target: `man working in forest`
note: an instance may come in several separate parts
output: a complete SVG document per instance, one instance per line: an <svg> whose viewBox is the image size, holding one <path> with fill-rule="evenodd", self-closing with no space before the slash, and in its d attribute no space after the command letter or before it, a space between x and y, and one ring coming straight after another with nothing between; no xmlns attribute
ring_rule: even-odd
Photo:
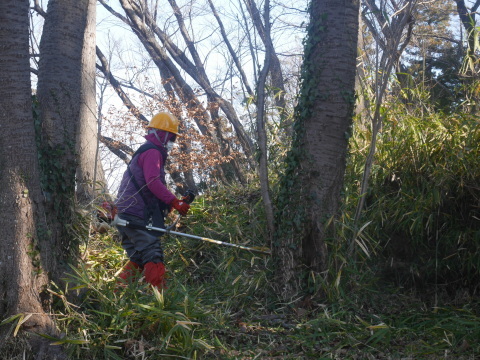
<svg viewBox="0 0 480 360"><path fill-rule="evenodd" d="M167 189L164 168L168 153L171 149L178 134L178 120L174 115L164 112L154 115L148 126L148 133L145 137L146 141L134 154L123 176L118 193L116 204L119 217L132 223L164 228L164 218L173 207L182 215L186 215L190 206L185 200L180 200ZM165 270L163 249L158 237L163 233L117 226L120 233L122 246L129 257L129 261L122 270L119 276L121 283L127 283L143 271L145 281L154 286L160 288L165 287Z"/></svg>

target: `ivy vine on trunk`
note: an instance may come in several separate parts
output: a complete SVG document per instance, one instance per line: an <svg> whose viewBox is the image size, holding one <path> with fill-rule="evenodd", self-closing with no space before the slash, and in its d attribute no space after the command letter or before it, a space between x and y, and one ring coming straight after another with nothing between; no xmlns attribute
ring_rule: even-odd
<svg viewBox="0 0 480 360"><path fill-rule="evenodd" d="M313 0L309 7L310 19L305 45L301 92L295 111L294 136L292 147L286 159L286 169L281 182L278 195L276 220L277 230L273 247L276 263L276 283L280 294L284 298L290 298L305 290L304 275L310 273L319 274L325 270L327 251L326 240L339 208L341 191L343 183L347 151L355 98L354 94L358 30L359 1L351 0L342 2Z"/></svg>

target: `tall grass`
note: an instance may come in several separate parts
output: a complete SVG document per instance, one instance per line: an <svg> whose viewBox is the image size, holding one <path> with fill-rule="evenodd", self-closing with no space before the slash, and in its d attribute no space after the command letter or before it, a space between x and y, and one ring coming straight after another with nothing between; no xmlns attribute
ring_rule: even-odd
<svg viewBox="0 0 480 360"><path fill-rule="evenodd" d="M63 334L60 338L49 338L53 344L64 346L71 359L155 359L178 358L196 359L212 352L215 347L224 348L229 347L219 337L236 322L238 317L248 317L255 313L265 313L267 307L273 308L273 300L268 279L270 259L266 256L260 256L250 252L179 237L166 236L162 237L168 274L168 288L160 292L152 288L141 280L126 287L117 287L115 275L127 260L121 248L114 230L105 234L95 234L84 248L84 261L72 268L65 287L50 290L54 299L55 319ZM214 194L206 194L193 204L190 215L180 221L176 230L249 246L263 246L263 220L258 189L217 189Z"/></svg>
<svg viewBox="0 0 480 360"><path fill-rule="evenodd" d="M380 137L363 219L369 225L364 229L369 238L377 239L382 257L374 259L374 263L383 262L382 267L386 275L401 284L422 288L442 287L451 292L459 288L465 288L474 293L478 291L480 276L480 126L478 117L467 114L448 115L434 112L412 113L402 112L402 107L386 109L386 121ZM352 156L350 160L347 186L354 190L368 138L368 131L357 133L352 145Z"/></svg>
<svg viewBox="0 0 480 360"><path fill-rule="evenodd" d="M196 336L197 329L202 326L201 322L205 313L198 299L200 292L190 291L180 283L172 280L168 289L161 291L152 288L141 280L126 287L119 287L114 276L116 271L121 268L125 260L119 245L114 242L111 236L98 236L90 246L87 261L81 266L73 268L67 280L67 288L51 292L58 301L54 308L61 309L56 315L56 321L65 334L59 339L51 339L53 344L64 345L69 353L70 358L87 359L122 359L126 357L160 359L165 357L196 358L198 351L203 351L211 346L201 337Z"/></svg>
<svg viewBox="0 0 480 360"><path fill-rule="evenodd" d="M282 303L273 292L270 257L184 238L164 237L163 242L169 276L168 289L162 292L154 291L141 281L124 288L115 287L115 274L126 260L113 232L92 237L86 251L83 264L72 269L66 288L51 290L55 300L53 315L63 335L57 339L50 339L53 344L63 344L70 359L232 359L391 359L404 358L427 359L473 359L480 353L478 304L467 302L434 307L388 283L378 281L376 262L382 253L379 243L372 235L376 226L373 222L363 228L359 238L365 249L360 248L355 262L348 258L349 218L346 211L336 239L330 239L332 281L311 276L311 293L324 296L306 297L291 303ZM242 189L232 187L205 194L193 205L191 214L182 219L177 230L250 246L262 246L265 238L261 203L258 188ZM11 351L0 353L2 359L33 359L33 353L19 351L22 342L12 343ZM4 325L16 327L14 319Z"/></svg>

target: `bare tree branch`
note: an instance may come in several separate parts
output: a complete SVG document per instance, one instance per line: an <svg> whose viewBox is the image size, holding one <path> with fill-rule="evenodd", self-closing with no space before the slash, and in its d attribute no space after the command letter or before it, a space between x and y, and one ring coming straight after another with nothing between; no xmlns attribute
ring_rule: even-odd
<svg viewBox="0 0 480 360"><path fill-rule="evenodd" d="M362 11L362 19L367 26L370 31L371 35L374 37L375 41L380 47L384 52L385 50L385 45L383 40L375 27L372 23L370 19L366 16L366 11Z"/></svg>
<svg viewBox="0 0 480 360"><path fill-rule="evenodd" d="M431 38L444 40L455 44L457 45L461 45L461 41L456 39L444 36L441 36L429 33L418 33L414 32L416 37L426 37Z"/></svg>
<svg viewBox="0 0 480 360"><path fill-rule="evenodd" d="M265 126L265 117L266 113L265 108L265 88L267 76L270 70L270 66L273 50L273 46L270 41L270 4L269 0L265 0L264 11L265 26L264 33L266 48L266 52L264 61L264 65L259 75L259 79L257 89L257 102L258 108L256 117L258 145L260 154L259 155L259 173L262 197L266 213L267 223L270 235L269 242L271 243L273 235L275 231L273 207L270 195L268 171L267 136Z"/></svg>
<svg viewBox="0 0 480 360"><path fill-rule="evenodd" d="M242 18L245 25L245 29L244 30L247 36L247 37L249 44L249 48L252 58L254 66L253 65L254 80L256 84L258 80L257 69L261 67L258 61L258 57L256 55L254 43L246 16L246 11L243 10L242 1L243 0L239 0L239 5L241 9Z"/></svg>
<svg viewBox="0 0 480 360"><path fill-rule="evenodd" d="M471 10L474 14L477 11L480 5L480 0L477 0L473 7L472 6L472 10Z"/></svg>
<svg viewBox="0 0 480 360"><path fill-rule="evenodd" d="M158 99L158 96L155 95L151 93L145 91L135 86L131 81L127 82L128 81L119 80L120 85L124 88L128 88L133 90L143 95L152 99Z"/></svg>
<svg viewBox="0 0 480 360"><path fill-rule="evenodd" d="M110 70L109 64L106 58L97 45L96 50L97 57L100 61L100 64L97 64L97 68L101 71L112 86L125 105L134 116L139 120L145 124L148 124L148 121L145 117L132 102L127 94L123 91L122 87L118 81L113 75Z"/></svg>
<svg viewBox="0 0 480 360"><path fill-rule="evenodd" d="M185 67L188 63L184 61L178 64L188 73L193 75L194 80L205 90L210 100L216 102L220 107L236 131L237 136L247 158L252 166L253 144L249 136L247 135L243 126L239 120L233 107L230 103L218 95L212 87L206 76L205 72L198 69L194 65ZM164 63L176 80L185 84L179 91L186 90L188 91L189 87L185 82L177 69L168 56L163 48L158 45L154 37L145 26L148 24L141 22L141 16L133 9L131 0L121 0L121 3L137 31L142 34L144 45L151 54L153 59ZM152 19L146 14L146 20Z"/></svg>
<svg viewBox="0 0 480 360"><path fill-rule="evenodd" d="M197 50L193 41L192 41L186 28L183 16L175 0L168 0L169 3L173 10L175 16L177 20L181 34L186 43L188 49L194 61L196 68L197 72L204 76L205 70L202 62L198 54Z"/></svg>
<svg viewBox="0 0 480 360"><path fill-rule="evenodd" d="M364 2L373 15L374 15L382 29L387 25L388 25L384 15L382 11L379 9L375 2L375 0L364 0Z"/></svg>
<svg viewBox="0 0 480 360"><path fill-rule="evenodd" d="M222 37L237 68L241 77L246 90L249 95L252 96L254 95L252 90L249 84L249 82L238 57L229 40L223 24L212 1L213 0L208 0L211 10L219 25Z"/></svg>
<svg viewBox="0 0 480 360"><path fill-rule="evenodd" d="M287 115L286 111L285 88L285 83L279 59L273 48L273 46L270 31L265 29L271 27L269 18L262 21L260 14L260 12L257 7L254 0L245 0L245 3L255 26L266 49L270 47L271 51L268 51L266 55L270 56L269 64L269 70L271 77L271 86L275 92L274 99L280 115L281 122L288 134L291 134L291 129L289 124L284 124Z"/></svg>
<svg viewBox="0 0 480 360"><path fill-rule="evenodd" d="M129 160L129 156L132 156L134 153L133 149L132 149L128 146L118 141L106 136L100 135L100 140L110 151L116 155L126 163L128 164Z"/></svg>
<svg viewBox="0 0 480 360"><path fill-rule="evenodd" d="M113 15L121 20L126 24L130 26L130 22L129 21L126 17L121 14L117 12L111 7L103 0L98 0L104 7L106 9Z"/></svg>
<svg viewBox="0 0 480 360"><path fill-rule="evenodd" d="M34 5L33 9L40 15L45 18L46 17L46 13L42 7L40 5L38 0L34 0Z"/></svg>
<svg viewBox="0 0 480 360"><path fill-rule="evenodd" d="M174 98L173 90L179 97L196 123L198 128L206 137L219 146L223 147L224 143L219 136L222 135L218 127L211 123L210 118L208 113L192 89L181 75L180 72L169 57L165 49L157 41L154 33L151 29L143 20L150 21L151 17L148 13L144 14L137 13L138 6L132 5L132 0L121 0L121 4L127 15L131 24L132 30L135 32L154 62L157 66L164 81L164 86L168 86L171 98ZM246 135L240 122L236 126L234 125L239 140L243 147L247 159L252 159L251 144L246 143L245 139L250 140ZM181 108L174 107L170 110L174 113L179 113ZM242 181L242 174L237 174L239 180ZM212 105L210 110L219 107L216 105ZM245 136L241 138L242 131ZM221 168L217 168L221 174ZM212 101L210 96L208 101ZM216 101L217 104L221 101Z"/></svg>

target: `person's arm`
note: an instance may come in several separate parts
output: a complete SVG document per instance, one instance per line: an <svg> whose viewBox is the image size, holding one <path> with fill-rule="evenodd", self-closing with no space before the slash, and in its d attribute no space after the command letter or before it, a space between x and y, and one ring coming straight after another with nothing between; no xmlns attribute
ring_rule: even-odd
<svg viewBox="0 0 480 360"><path fill-rule="evenodd" d="M163 202L169 205L176 199L175 195L170 192L160 179L160 170L163 165L163 160L160 152L154 149L150 149L141 154L139 160L139 164L142 168L144 177L146 181L147 186L152 193L159 199Z"/></svg>

